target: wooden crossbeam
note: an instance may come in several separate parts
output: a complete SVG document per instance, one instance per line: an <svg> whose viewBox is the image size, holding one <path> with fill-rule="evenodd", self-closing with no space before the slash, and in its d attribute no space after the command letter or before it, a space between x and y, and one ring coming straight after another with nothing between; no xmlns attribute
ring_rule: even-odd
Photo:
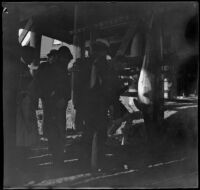
<svg viewBox="0 0 200 190"><path fill-rule="evenodd" d="M104 21L94 24L92 27L97 30L101 30L103 29L110 28L121 25L126 24L128 23L129 19L129 17L127 16L123 17L121 17L114 19ZM83 28L78 28L76 31L76 33L83 33L81 32L89 31L90 29L90 27L81 27ZM74 29L73 31L69 31L70 34L74 34L75 33Z"/></svg>
<svg viewBox="0 0 200 190"><path fill-rule="evenodd" d="M19 37L19 43L21 44L24 39L31 28L33 24L33 22L32 18L30 18L27 23L24 29L23 30L23 31Z"/></svg>

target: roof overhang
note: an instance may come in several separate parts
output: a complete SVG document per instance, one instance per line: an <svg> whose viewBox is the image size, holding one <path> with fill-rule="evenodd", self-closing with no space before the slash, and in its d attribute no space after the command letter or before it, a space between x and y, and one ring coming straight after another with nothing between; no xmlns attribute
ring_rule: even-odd
<svg viewBox="0 0 200 190"><path fill-rule="evenodd" d="M8 8L8 11L13 8L18 9L20 16L20 27L24 28L29 19L32 18L33 20L33 26L30 30L68 43L72 41L73 37L74 21L74 15L75 5L78 5L77 26L79 30L86 28L96 25L101 25L102 22L109 24L108 20L115 20L116 18L125 17L128 15L130 20L133 18L138 18L143 19L148 18L149 14L153 11L156 15L163 15L163 22L164 26L174 30L176 29L179 30L188 20L192 15L197 14L198 8L197 3L193 2L8 2L3 4ZM101 30L101 27L97 28L99 30Z"/></svg>

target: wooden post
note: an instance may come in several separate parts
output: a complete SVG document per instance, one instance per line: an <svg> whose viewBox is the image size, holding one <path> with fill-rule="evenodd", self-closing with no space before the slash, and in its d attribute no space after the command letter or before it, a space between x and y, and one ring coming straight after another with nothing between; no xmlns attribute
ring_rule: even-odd
<svg viewBox="0 0 200 190"><path fill-rule="evenodd" d="M172 64L170 70L172 77L172 85L170 99L173 99L177 97L177 77L176 79L178 72L177 74L177 70L178 66L177 67L178 60L177 56L174 56Z"/></svg>
<svg viewBox="0 0 200 190"><path fill-rule="evenodd" d="M91 168L95 170L96 169L98 169L98 164L99 150L98 141L99 141L97 132L96 132L94 133L93 134L92 140L91 155ZM93 23L93 19L90 23L89 27L90 29L90 54L94 53L93 52L92 44L93 44L96 39L97 35L97 34L94 27ZM90 16L92 17L93 15L91 14Z"/></svg>
<svg viewBox="0 0 200 190"><path fill-rule="evenodd" d="M159 108L158 115L158 121L160 126L161 124L161 123L164 118L164 88L162 80L161 71L162 73L162 67L164 59L164 51L163 47L164 49L163 42L164 32L163 23L164 25L163 12L160 18L162 18L159 21L159 35L160 33L159 37L159 41L160 53L159 58L160 60L158 64L158 84L159 92L159 96L158 100L159 98L158 107Z"/></svg>
<svg viewBox="0 0 200 190"><path fill-rule="evenodd" d="M95 170L98 169L98 160L99 154L98 156L99 150L99 148L97 144L98 144L98 139L99 141L97 134L97 133L96 131L93 135L92 144L91 159L91 168Z"/></svg>
<svg viewBox="0 0 200 190"><path fill-rule="evenodd" d="M16 114L17 106L16 102L19 78L20 51L20 47L18 41L19 19L19 13L17 7L8 4L7 7L8 13L3 13L3 126L4 148L4 187L12 184L13 182L11 177L14 172L15 163L16 159L16 155L15 151L16 149Z"/></svg>
<svg viewBox="0 0 200 190"><path fill-rule="evenodd" d="M164 117L164 110L163 106L164 102L163 93L163 85L161 77L161 67L163 59L163 33L161 23L160 15L157 15L157 17L155 20L154 26L153 29L153 38L152 38L154 46L152 50L153 50L153 56L154 66L153 70L155 78L155 86L153 94L154 96L153 117L154 127L155 125L154 132L156 133L155 136L160 130L161 124Z"/></svg>
<svg viewBox="0 0 200 190"><path fill-rule="evenodd" d="M85 54L85 33L81 33L80 36L80 42L81 54L81 58L84 58Z"/></svg>
<svg viewBox="0 0 200 190"><path fill-rule="evenodd" d="M98 145L97 147L98 139L96 131L95 133L93 133L92 141L91 160L91 168L93 169L97 169L98 155ZM90 55L92 55L93 51L92 45L95 40L94 31L94 29L91 25L90 30Z"/></svg>
<svg viewBox="0 0 200 190"><path fill-rule="evenodd" d="M86 43L86 36L88 31L84 30L82 33L81 40L81 58L84 58L85 57ZM83 14L84 12L84 25L87 26L87 19L86 15L87 13L85 9L84 10Z"/></svg>
<svg viewBox="0 0 200 190"><path fill-rule="evenodd" d="M40 55L41 41L41 36L42 38L41 34L35 33L36 32L31 32L30 46L35 48L36 50L36 60L34 61L34 65L37 66L40 64Z"/></svg>
<svg viewBox="0 0 200 190"><path fill-rule="evenodd" d="M78 9L78 5L76 4L74 8L74 28L73 43L75 47L77 44L77 21ZM74 104L74 78L75 80L74 75L74 71L72 71L71 84L71 94L72 104ZM75 59L77 59L77 52L76 47L74 48L75 54Z"/></svg>
<svg viewBox="0 0 200 190"><path fill-rule="evenodd" d="M24 29L19 37L19 43L21 44L24 39L25 38L27 34L30 30L33 24L33 21L31 17L26 24Z"/></svg>
<svg viewBox="0 0 200 190"><path fill-rule="evenodd" d="M154 23L155 23L154 19L155 15L156 14L152 13L151 17L148 18L147 23L145 29L145 36L146 40L145 47L143 62L138 82L138 99L141 105L141 109L143 114L145 126L146 130L148 134L148 140L150 143L153 139L154 128L154 122L153 120L155 103L156 95L155 79L156 71L156 66L155 62L156 62L155 45Z"/></svg>
<svg viewBox="0 0 200 190"><path fill-rule="evenodd" d="M90 54L94 53L93 52L92 44L93 44L96 38L95 30L93 26L91 26L90 29Z"/></svg>

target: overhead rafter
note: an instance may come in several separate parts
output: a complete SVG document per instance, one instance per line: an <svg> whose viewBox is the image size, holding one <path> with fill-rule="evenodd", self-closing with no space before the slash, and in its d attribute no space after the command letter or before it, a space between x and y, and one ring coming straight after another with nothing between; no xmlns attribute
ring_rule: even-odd
<svg viewBox="0 0 200 190"><path fill-rule="evenodd" d="M194 7L195 3L194 2L188 3L156 3L158 2L150 3L144 3L139 2L135 3L124 3L120 2L114 3L84 3L86 2L78 3L81 7L79 14L80 16L79 21L77 25L77 33L81 33L89 30L85 23L83 18L83 14L86 14L87 20L86 24L90 22L91 16L94 20L94 26L95 30L105 30L128 24L130 18L127 19L126 16L123 16L123 18L116 18L119 12L119 10L122 15L133 15L134 13L134 17L145 17L146 13L150 10L154 10L158 15L164 12L166 16L166 22L165 26L172 27L180 28L182 23L191 15L194 13L197 8ZM46 35L47 33L49 37L56 37L56 39L64 40L68 40L72 41L73 27L73 10L75 3L62 2L56 3L40 3L36 2L32 3L13 3L4 3L8 8L8 12L11 7L15 7L19 9L22 24L24 29L25 22L23 22L34 16L40 17L40 19L44 21L36 24L37 25L42 25L36 29L39 33ZM182 20L172 19L175 13L176 16L178 14L183 16ZM87 10L92 10L93 16L88 15L90 11ZM176 25L178 21L180 24ZM61 31L61 34L58 32Z"/></svg>
<svg viewBox="0 0 200 190"><path fill-rule="evenodd" d="M19 43L21 44L24 39L28 33L30 31L33 24L33 21L31 17L28 21L21 34L19 37Z"/></svg>
<svg viewBox="0 0 200 190"><path fill-rule="evenodd" d="M126 24L130 22L130 19L128 15L124 16L122 16L117 18L104 21L94 24L94 26L93 27L98 30L101 30L114 27L121 25ZM83 28L78 28L76 32L79 33L85 32L89 30L89 27L81 27ZM70 34L74 34L74 31L70 30L72 31L69 31Z"/></svg>

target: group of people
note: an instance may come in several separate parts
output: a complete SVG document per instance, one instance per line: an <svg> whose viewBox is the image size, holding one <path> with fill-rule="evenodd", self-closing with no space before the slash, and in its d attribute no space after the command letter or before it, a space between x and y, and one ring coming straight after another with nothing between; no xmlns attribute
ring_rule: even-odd
<svg viewBox="0 0 200 190"><path fill-rule="evenodd" d="M38 98L41 98L43 109L43 130L44 134L48 139L48 149L53 158L53 164L57 167L62 167L64 163L64 152L66 125L66 110L68 102L71 98L71 77L67 65L74 58L67 47L63 46L56 50L52 50L48 55L48 60L40 64L38 69L34 72L30 72L28 65L31 65L35 57L34 48L28 47L23 47L23 52L21 62L22 70L19 93L17 123L17 144L20 148L22 156L28 147L38 143L38 136L35 110L37 109ZM86 58L81 58L74 63L74 68L79 71L75 73L73 91L74 89L74 105L77 112L77 117L76 121L83 131L82 146L83 154L81 157L84 165L96 169L101 168L104 161L104 149L107 136L108 116L108 111L111 106L116 106L115 112L117 112L119 97L119 93L121 89L120 83L116 71L106 58L109 47L105 43L97 41L92 46L92 53L90 57Z"/></svg>
<svg viewBox="0 0 200 190"><path fill-rule="evenodd" d="M52 50L48 56L47 62L41 63L37 69L31 72L31 66L35 60L35 49L31 47L26 46L22 47L21 60L21 69L19 89L18 98L17 121L16 134L16 143L19 151L19 155L23 157L20 161L24 168L25 161L21 160L26 157L31 146L36 146L39 142L39 137L37 125L37 121L36 112L38 104L39 97L42 101L44 116L44 127L43 125L45 135L48 139L48 147L53 156L53 161L54 165L58 165L62 164L64 157L64 142L65 136L66 114L65 114L67 105L70 98L71 89L70 88L70 79L68 73L67 66L69 62L73 57L70 51L67 47L62 47L57 50Z"/></svg>

